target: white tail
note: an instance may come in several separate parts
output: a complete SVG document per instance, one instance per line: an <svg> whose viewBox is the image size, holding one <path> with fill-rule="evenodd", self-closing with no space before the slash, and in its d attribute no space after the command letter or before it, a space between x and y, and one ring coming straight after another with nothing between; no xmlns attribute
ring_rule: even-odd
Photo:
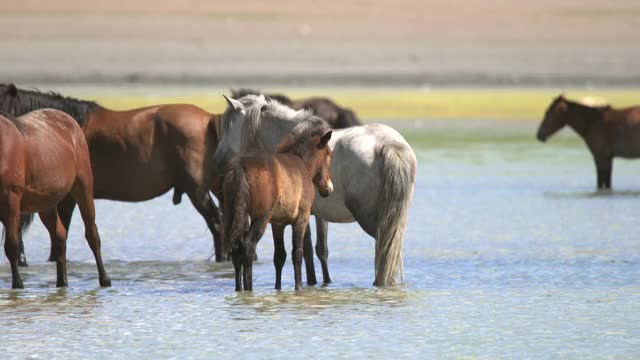
<svg viewBox="0 0 640 360"><path fill-rule="evenodd" d="M383 159L383 182L382 195L378 215L378 225L376 235L375 262L375 280L374 285L379 286L395 285L399 274L402 282L404 281L403 268L403 238L407 220L408 210L413 195L416 170L416 156L407 143L394 142L384 145L381 151Z"/></svg>

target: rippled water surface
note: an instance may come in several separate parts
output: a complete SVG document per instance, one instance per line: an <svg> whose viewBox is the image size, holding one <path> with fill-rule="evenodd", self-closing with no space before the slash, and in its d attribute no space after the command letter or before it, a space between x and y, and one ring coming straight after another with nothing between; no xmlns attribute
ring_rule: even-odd
<svg viewBox="0 0 640 360"><path fill-rule="evenodd" d="M386 289L373 288L373 240L353 224L330 225L330 267L334 283L327 287L309 287L294 293L291 263L285 267L282 292L273 291L272 239L269 230L258 246L259 261L254 266L254 293L234 293L231 265L206 262L212 243L205 224L187 202L173 207L169 194L149 202L137 204L97 201L97 213L106 265L114 287L98 288L97 273L76 212L68 244L69 289L55 289L55 265L46 263L49 239L37 221L25 238L30 267L22 270L26 290L10 290L10 271L4 256L0 263L0 358L236 358L304 357L471 358L639 358L640 350L640 161L615 160L612 192L595 192L595 175L590 155L568 130L545 145L533 141L535 123L514 124L456 121L401 124L419 159L417 183L405 241L405 285Z"/></svg>

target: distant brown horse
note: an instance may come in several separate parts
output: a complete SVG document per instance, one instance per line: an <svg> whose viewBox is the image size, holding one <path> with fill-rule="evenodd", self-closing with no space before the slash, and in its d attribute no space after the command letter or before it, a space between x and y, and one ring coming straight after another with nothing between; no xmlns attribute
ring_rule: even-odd
<svg viewBox="0 0 640 360"><path fill-rule="evenodd" d="M282 94L263 94L268 98L278 101L280 103L296 110L304 109L311 110L314 114L327 122L331 128L336 129L344 128L361 125L363 125L351 109L340 107L333 101L325 97L313 97L305 99L293 100ZM232 90L232 98L237 99L249 95L258 95L262 94L259 90L249 89Z"/></svg>
<svg viewBox="0 0 640 360"><path fill-rule="evenodd" d="M309 220L310 213L315 197L315 184L321 196L326 197L333 191L330 175L331 150L327 144L331 137L331 132L324 121L314 117L309 122L300 124L278 145L276 155L265 152L251 153L232 161L223 183L225 202L225 251L231 252L235 271L236 291L241 291L244 282L244 290L252 290L252 263L257 243L263 235L268 223L271 223L274 236L276 280L275 288L280 290L282 269L286 258L283 237L285 225L292 225L293 243L292 255L295 275L295 290L302 288L301 271L303 252L303 239ZM246 220L249 215L251 219L249 230L245 234Z"/></svg>
<svg viewBox="0 0 640 360"><path fill-rule="evenodd" d="M5 252L10 263L12 274L12 288L24 288L18 269L19 249L19 222L21 212L38 213L51 238L53 256L57 266L57 278L56 285L60 287L67 286L66 255L67 229L63 226L56 207L62 199L69 195L78 205L84 222L86 238L94 255L99 273L99 282L101 286L110 286L111 282L103 266L100 249L100 239L95 222L95 210L93 200L93 181L88 146L81 129L73 118L61 111L50 109L44 109L31 112L17 118L5 113L0 113L0 158L2 162L0 169L0 218L5 228Z"/></svg>
<svg viewBox="0 0 640 360"><path fill-rule="evenodd" d="M196 106L183 104L153 106L131 110L117 111L107 109L94 102L79 100L57 94L18 89L11 85L0 85L0 109L18 116L35 109L47 107L61 110L72 116L83 130L90 150L94 179L94 198L133 202L150 200L174 189L173 204L180 203L182 194L186 193L197 211L202 215L214 237L216 261L223 261L221 246L222 238L216 226L221 221L218 209L210 196L209 191L221 192L220 177L214 175L209 162L216 149L222 130L220 126L220 115L213 115ZM68 230L75 203L69 196L58 207L64 228Z"/></svg>
<svg viewBox="0 0 640 360"><path fill-rule="evenodd" d="M597 189L610 189L613 157L634 158L640 157L640 107L633 107L617 110L609 106L593 107L569 101L561 95L555 98L547 110L537 133L537 139L544 141L567 124L582 137L591 152L595 162L597 173Z"/></svg>

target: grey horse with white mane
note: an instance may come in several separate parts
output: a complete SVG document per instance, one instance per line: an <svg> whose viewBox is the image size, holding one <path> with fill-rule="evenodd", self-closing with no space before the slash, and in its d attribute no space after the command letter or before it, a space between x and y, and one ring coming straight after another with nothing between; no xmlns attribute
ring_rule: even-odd
<svg viewBox="0 0 640 360"><path fill-rule="evenodd" d="M327 222L347 223L356 221L366 233L375 238L375 286L396 285L399 276L402 282L403 271L402 246L408 211L413 194L417 162L415 154L404 138L396 130L381 124L370 124L334 131L329 145L334 150L330 173L335 191L327 198L316 197L312 210L318 229L316 251L322 265L324 282L330 282L327 264L328 254L326 240ZM262 96L249 95L237 100L225 97L229 105L223 116L224 135L213 158L214 167L222 171L235 154L256 150L275 151L276 146L295 125L303 121L309 121L314 115L305 109L296 111L275 101L268 101ZM312 248L305 243L305 252ZM305 263L309 260L305 253Z"/></svg>

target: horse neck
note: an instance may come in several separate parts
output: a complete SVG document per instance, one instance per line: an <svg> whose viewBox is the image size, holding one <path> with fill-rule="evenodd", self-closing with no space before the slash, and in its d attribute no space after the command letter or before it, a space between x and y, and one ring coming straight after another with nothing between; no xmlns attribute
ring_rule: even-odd
<svg viewBox="0 0 640 360"><path fill-rule="evenodd" d="M568 102L569 109L567 119L567 124L579 134L584 137L587 133L590 127L601 119L601 110L599 109L575 103Z"/></svg>

